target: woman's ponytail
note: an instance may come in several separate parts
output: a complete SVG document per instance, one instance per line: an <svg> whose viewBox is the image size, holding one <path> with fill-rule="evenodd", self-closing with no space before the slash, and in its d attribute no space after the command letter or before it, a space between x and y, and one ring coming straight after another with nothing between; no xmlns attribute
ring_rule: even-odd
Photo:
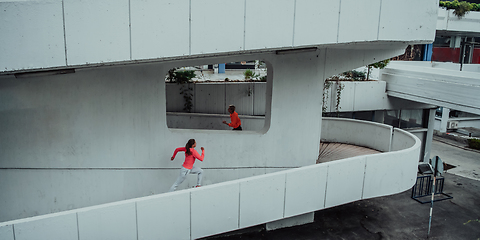
<svg viewBox="0 0 480 240"><path fill-rule="evenodd" d="M195 143L195 139L192 139L188 140L188 141L185 146L186 150L186 155L190 155L192 154L190 150Z"/></svg>

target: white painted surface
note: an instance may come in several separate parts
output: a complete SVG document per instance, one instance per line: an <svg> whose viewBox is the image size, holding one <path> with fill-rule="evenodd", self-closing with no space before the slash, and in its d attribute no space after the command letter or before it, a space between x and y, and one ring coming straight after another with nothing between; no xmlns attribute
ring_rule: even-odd
<svg viewBox="0 0 480 240"><path fill-rule="evenodd" d="M184 191L178 191L180 192L169 193L141 199L136 203L136 207L138 236L138 240L157 239L190 239L191 226L188 224L190 221L190 192Z"/></svg>
<svg viewBox="0 0 480 240"><path fill-rule="evenodd" d="M104 0L100 1L96 0L85 0L81 1L73 0L64 0L64 13L67 60L68 65L80 65L87 64L130 60L130 41L129 18L129 2L126 0ZM54 13L61 14L61 11ZM47 28L48 26L42 27Z"/></svg>
<svg viewBox="0 0 480 240"><path fill-rule="evenodd" d="M387 95L406 99L459 110L476 114L480 114L480 95L477 93L480 92L479 73L468 71L459 71L437 68L418 66L414 63L402 63L392 62L386 68L381 71L381 80L387 81Z"/></svg>
<svg viewBox="0 0 480 240"><path fill-rule="evenodd" d="M192 113L227 114L228 114L227 108L230 104L234 104L236 107L236 112L241 115L265 115L266 95L266 82L222 82L220 83L201 83L189 84L190 89L192 87L193 101ZM185 101L181 92L182 85L174 83L168 83L166 86L167 111L172 112L186 112L183 110Z"/></svg>
<svg viewBox="0 0 480 240"><path fill-rule="evenodd" d="M79 240L102 239L122 239L129 240L137 238L136 207L134 202L122 203L124 204L111 205L95 209L89 209L85 211L78 211L78 231Z"/></svg>
<svg viewBox="0 0 480 240"><path fill-rule="evenodd" d="M310 212L368 198L402 192L412 187L416 178L420 140L411 134L395 128L394 136L397 147L406 147L396 152L355 157L326 163L313 165L206 186L198 188L134 199L92 207L8 222L0 223L0 234L9 235L13 224L17 230L30 226L31 232L25 239L37 239L35 231L45 231L45 229L31 226L61 227L67 224L69 228L76 227L73 216L78 215L78 233L78 239L193 239L273 221L284 219ZM364 126L362 121L352 121L352 125ZM379 128L380 131L390 132L390 128ZM339 136L344 133L328 129ZM59 221L60 218L68 218L69 222ZM274 222L279 225L286 222ZM372 140L367 136L365 140ZM374 127L379 125L371 123Z"/></svg>
<svg viewBox="0 0 480 240"><path fill-rule="evenodd" d="M364 156L360 156L352 158L348 160L340 160L332 162L328 164L328 171L325 203L325 208L328 208L355 201L361 199L362 195L364 180L364 173L366 157Z"/></svg>
<svg viewBox="0 0 480 240"><path fill-rule="evenodd" d="M0 71L40 68L45 68L57 66L65 66L65 49L63 28L62 1L58 0L50 0L46 1L0 1L0 31L3 35L0 39Z"/></svg>
<svg viewBox="0 0 480 240"><path fill-rule="evenodd" d="M131 43L132 59L146 59L189 55L190 42L189 39L189 0L130 0L131 36Z"/></svg>
<svg viewBox="0 0 480 240"><path fill-rule="evenodd" d="M2 225L4 226L0 226L0 239L7 240L14 240L13 225Z"/></svg>
<svg viewBox="0 0 480 240"><path fill-rule="evenodd" d="M312 0L275 0L194 1L180 0L142 1L87 0L83 1L67 0L45 1L0 1L0 8L7 12L0 26L1 31L10 32L0 40L0 72L7 72L47 68L77 66L81 67L117 63L135 63L139 61L156 61L171 57L187 57L193 59L206 54L228 56L233 53L244 53L273 52L277 49L307 46L326 47L333 43L341 43L344 49L373 48L393 44L412 44L432 42L436 24L434 17L438 4L436 0L425 0L417 8L410 8L413 1L382 2L378 0L358 1L352 0L334 1L327 4ZM410 17L396 22L397 9L406 9Z"/></svg>
<svg viewBox="0 0 480 240"><path fill-rule="evenodd" d="M239 225L239 216L240 184L236 181L224 183L215 186L205 186L195 191L191 191L191 216L192 238L195 239L216 234L219 232L226 232L238 229Z"/></svg>
<svg viewBox="0 0 480 240"><path fill-rule="evenodd" d="M221 1L223 0L196 0L191 2L191 54L198 54L237 51L243 50L245 17L245 0Z"/></svg>
<svg viewBox="0 0 480 240"><path fill-rule="evenodd" d="M396 4L396 1L381 1L381 10L378 38L382 40L395 40L415 38L418 39L434 39L437 21L436 19L439 15L438 13L439 9L438 4L432 4L432 1L402 0L402 4ZM404 19L411 19L414 18L418 19L414 23L408 24L404 24ZM400 22L398 18L392 18L392 15L395 15L401 12L403 13ZM414 6L415 11L412 11L412 6Z"/></svg>
<svg viewBox="0 0 480 240"><path fill-rule="evenodd" d="M390 133L393 127L388 125L366 121L355 120L351 119L323 118L322 125L322 129L328 129L328 131L322 131L322 141L329 142L335 142L348 143L353 145L362 146L386 152L390 151L391 134ZM364 141L367 136L372 139L368 141ZM351 123L355 122L355 124Z"/></svg>
<svg viewBox="0 0 480 240"><path fill-rule="evenodd" d="M15 225L15 240L41 239L74 240L78 240L77 221L77 214L73 213L62 215L48 218L43 218L36 220L19 223Z"/></svg>
<svg viewBox="0 0 480 240"><path fill-rule="evenodd" d="M278 0L274 1L268 0L246 0L245 31L244 42L245 46L245 50L260 49L280 47L292 47L293 35L294 13L294 0Z"/></svg>
<svg viewBox="0 0 480 240"><path fill-rule="evenodd" d="M274 173L263 176L254 177L241 182L240 185L240 193L239 228L244 228L280 219L284 217L283 210L284 212L285 178L285 174Z"/></svg>
<svg viewBox="0 0 480 240"><path fill-rule="evenodd" d="M340 13L340 0L330 1L328 5L321 1L301 0L297 0L295 8L294 44L295 46L310 45L315 42L332 43L337 43L338 27L338 21ZM303 26L311 26L307 28Z"/></svg>
<svg viewBox="0 0 480 240"><path fill-rule="evenodd" d="M232 128L222 123L222 121L230 122L230 118L229 115L211 114L182 113L175 113L167 112L167 125L169 128L192 129L224 130L232 130ZM254 116L238 115L241 120L241 124L243 131L263 131L265 124L265 117L261 116Z"/></svg>
<svg viewBox="0 0 480 240"><path fill-rule="evenodd" d="M341 14L340 13L338 32L338 42L372 41L377 40L379 31L380 9L381 0L371 0L364 3L354 0L342 0L340 8Z"/></svg>
<svg viewBox="0 0 480 240"><path fill-rule="evenodd" d="M287 181L286 182L285 205L285 218L296 216L296 215L315 211L323 208L325 200L325 191L327 179L327 165L319 165L318 167L295 171L291 171L286 174ZM308 196L310 197L303 197Z"/></svg>
<svg viewBox="0 0 480 240"><path fill-rule="evenodd" d="M453 14L454 9L447 10L439 7L436 28L437 30L457 32L473 32L477 33L480 32L479 23L480 25L480 13L472 11L469 12L464 16L460 18Z"/></svg>

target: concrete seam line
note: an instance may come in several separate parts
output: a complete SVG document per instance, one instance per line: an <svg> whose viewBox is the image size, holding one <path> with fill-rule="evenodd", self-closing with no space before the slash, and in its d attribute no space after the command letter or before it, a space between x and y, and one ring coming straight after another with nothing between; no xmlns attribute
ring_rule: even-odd
<svg viewBox="0 0 480 240"><path fill-rule="evenodd" d="M292 38L292 47L296 46L295 45L294 43L295 37L295 30L296 14L296 8L297 0L294 0L294 6L293 19L293 23Z"/></svg>
<svg viewBox="0 0 480 240"><path fill-rule="evenodd" d="M131 19L131 0L129 0L128 3L128 8L129 14L128 12L129 18L129 35L130 51L130 60L132 60L132 36Z"/></svg>
<svg viewBox="0 0 480 240"><path fill-rule="evenodd" d="M246 0L244 0L244 24L243 39L243 50L245 50L246 43L245 45L246 38Z"/></svg>
<svg viewBox="0 0 480 240"><path fill-rule="evenodd" d="M78 240L80 240L80 236L79 223L78 216L78 212L75 213L76 217L77 229L77 234Z"/></svg>
<svg viewBox="0 0 480 240"><path fill-rule="evenodd" d="M240 218L241 210L241 183L238 183L238 200L239 198L238 205L238 219L237 226L238 224L238 229L240 229L240 224L241 216Z"/></svg>
<svg viewBox="0 0 480 240"><path fill-rule="evenodd" d="M191 23L192 19L191 18L191 0L189 0L189 55L191 55L191 45L192 43L191 44L192 38Z"/></svg>
<svg viewBox="0 0 480 240"><path fill-rule="evenodd" d="M65 12L64 8L65 8L64 4L64 0L62 0L62 14L63 26L64 42L64 47L65 59L65 63L67 67L68 65L67 49L66 36L65 19Z"/></svg>
<svg viewBox="0 0 480 240"><path fill-rule="evenodd" d="M16 240L15 229L15 224L12 224L12 227L13 239Z"/></svg>
<svg viewBox="0 0 480 240"><path fill-rule="evenodd" d="M377 32L377 40L379 39L380 25L381 18L382 8L382 0L380 0L379 15L378 21Z"/></svg>
<svg viewBox="0 0 480 240"><path fill-rule="evenodd" d="M137 240L139 239L139 235L138 224L138 213L137 206L137 202L135 202L135 212L136 228L136 234Z"/></svg>
<svg viewBox="0 0 480 240"><path fill-rule="evenodd" d="M339 41L339 32L340 28L341 10L341 0L339 0L339 8L338 12L337 27L337 34L336 43L340 42Z"/></svg>
<svg viewBox="0 0 480 240"><path fill-rule="evenodd" d="M324 200L324 204L323 208L327 207L326 206L327 189L328 187L328 177L329 169L329 165L327 165L326 179L325 184Z"/></svg>
<svg viewBox="0 0 480 240"><path fill-rule="evenodd" d="M364 199L364 195L365 183L366 174L367 162L368 158L366 156L365 158L364 170L363 179L362 190L361 199Z"/></svg>
<svg viewBox="0 0 480 240"><path fill-rule="evenodd" d="M285 218L286 202L287 185L287 174L284 174L285 178L284 185L284 201L283 214L283 218Z"/></svg>
<svg viewBox="0 0 480 240"><path fill-rule="evenodd" d="M190 228L189 226L190 235L190 239L192 239L192 194L190 190L189 194L190 208L190 216L189 218L190 224L189 223Z"/></svg>

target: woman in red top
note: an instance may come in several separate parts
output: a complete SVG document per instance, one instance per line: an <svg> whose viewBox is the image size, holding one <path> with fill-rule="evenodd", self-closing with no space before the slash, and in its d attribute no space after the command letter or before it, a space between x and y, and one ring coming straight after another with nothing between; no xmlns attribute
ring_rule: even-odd
<svg viewBox="0 0 480 240"><path fill-rule="evenodd" d="M235 112L235 106L233 105L229 105L228 112L230 113L231 123L227 123L226 121L223 121L223 123L231 127L233 127L233 130L240 130L241 132L242 128L241 125L241 121L239 117L237 112Z"/></svg>
<svg viewBox="0 0 480 240"><path fill-rule="evenodd" d="M203 171L201 168L193 166L196 159L203 161L204 157L204 147L201 147L202 153L200 156L194 148L196 147L196 143L194 139L190 139L187 143L185 147L180 147L175 149L174 153L171 158L172 162L179 151L185 152L185 160L183 164L181 169L180 174L175 182L170 189L170 192L175 191L178 186L183 182L188 174L197 174L197 186L195 187L200 187L202 182Z"/></svg>

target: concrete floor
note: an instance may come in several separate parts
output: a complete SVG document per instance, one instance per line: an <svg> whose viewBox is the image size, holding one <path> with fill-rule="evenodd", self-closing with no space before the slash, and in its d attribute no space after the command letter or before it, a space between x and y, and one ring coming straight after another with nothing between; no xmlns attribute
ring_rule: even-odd
<svg viewBox="0 0 480 240"><path fill-rule="evenodd" d="M296 239L300 240L315 239L444 239L480 239L480 182L477 174L480 164L480 151L474 151L468 150L454 142L447 142L442 139L434 139L432 149L432 157L437 155L446 163L457 166L444 173L444 193L451 195L452 199L435 202L433 208L432 223L429 236L427 236L429 224L430 203L422 204L412 199L410 190L395 195L363 200L315 212L315 222L304 225L265 232L264 226L258 226L228 235L214 236L206 239L252 239L285 240Z"/></svg>

